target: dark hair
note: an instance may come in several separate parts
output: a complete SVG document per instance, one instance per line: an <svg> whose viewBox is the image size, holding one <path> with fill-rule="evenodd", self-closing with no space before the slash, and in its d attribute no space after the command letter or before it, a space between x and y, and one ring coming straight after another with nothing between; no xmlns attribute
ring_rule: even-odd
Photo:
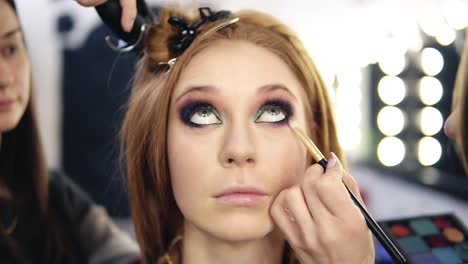
<svg viewBox="0 0 468 264"><path fill-rule="evenodd" d="M64 227L54 221L55 212L48 208L48 174L35 115L33 95L30 99L24 113L16 127L10 131L2 133L0 149L0 182L6 185L13 198L10 205L16 213L18 224L24 227L29 236L30 240L36 242L38 249L47 251L41 253L48 259L50 263L54 263L65 255L65 250L68 246L65 239L62 231ZM16 244L4 231L0 225L0 262L15 263L24 263ZM13 0L6 0L7 4L11 6L16 13L15 5ZM47 241L41 241L44 237Z"/></svg>
<svg viewBox="0 0 468 264"><path fill-rule="evenodd" d="M13 0L7 0L7 2L13 9L14 10L16 11L16 6Z"/></svg>

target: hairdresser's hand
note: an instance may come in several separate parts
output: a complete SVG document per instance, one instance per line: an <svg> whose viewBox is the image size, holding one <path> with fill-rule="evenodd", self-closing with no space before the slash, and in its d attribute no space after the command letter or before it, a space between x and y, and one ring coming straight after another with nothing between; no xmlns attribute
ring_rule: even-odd
<svg viewBox="0 0 468 264"><path fill-rule="evenodd" d="M126 32L130 32L132 29L137 13L136 0L120 0L120 4L122 8L122 11L121 24L123 28ZM96 6L104 3L109 0L76 0L78 3L84 6Z"/></svg>
<svg viewBox="0 0 468 264"><path fill-rule="evenodd" d="M282 232L302 264L310 263L331 264L369 264L374 263L374 247L371 233L359 209L355 206L342 182L342 179L354 194L361 199L357 185L352 177L346 173L337 157L333 153L329 160L326 173L323 172L323 168L317 164L310 166L305 173L303 182L299 185L281 191L273 203L270 213L276 224Z"/></svg>

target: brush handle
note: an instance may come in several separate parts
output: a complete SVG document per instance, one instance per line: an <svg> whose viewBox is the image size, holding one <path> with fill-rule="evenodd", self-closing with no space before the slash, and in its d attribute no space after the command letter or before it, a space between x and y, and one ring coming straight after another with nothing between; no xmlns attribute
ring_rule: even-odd
<svg viewBox="0 0 468 264"><path fill-rule="evenodd" d="M343 183L351 197L353 201L360 210L364 217L367 224L369 228L373 234L391 256L394 262L398 264L402 264L407 263L405 258L386 234L382 229L378 223L374 220L352 192L346 185L343 181Z"/></svg>
<svg viewBox="0 0 468 264"><path fill-rule="evenodd" d="M403 264L408 263L406 259L390 239L385 233L380 226L372 217L354 194L348 187L344 182L343 183L355 205L359 208L364 217L368 227L376 238L382 245L392 258L395 263L399 264ZM322 159L318 163L323 167L325 172L328 163L326 159Z"/></svg>

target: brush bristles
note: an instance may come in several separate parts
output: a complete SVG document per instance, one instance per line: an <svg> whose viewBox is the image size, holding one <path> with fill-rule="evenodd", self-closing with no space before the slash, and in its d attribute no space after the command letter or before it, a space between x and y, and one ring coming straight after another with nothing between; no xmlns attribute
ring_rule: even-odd
<svg viewBox="0 0 468 264"><path fill-rule="evenodd" d="M300 129L296 122L290 121L289 124L295 134L298 138L303 144L315 160L317 162L321 161L321 160L325 159L325 158L318 148L314 143L305 133L305 132Z"/></svg>

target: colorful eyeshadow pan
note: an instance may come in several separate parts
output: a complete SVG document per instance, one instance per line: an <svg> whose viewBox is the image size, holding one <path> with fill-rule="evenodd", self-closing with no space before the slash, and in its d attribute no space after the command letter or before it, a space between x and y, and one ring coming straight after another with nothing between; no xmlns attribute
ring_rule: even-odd
<svg viewBox="0 0 468 264"><path fill-rule="evenodd" d="M433 224L433 222L428 219L423 219L419 220L414 220L410 221L410 226L416 233L417 234L421 236L428 235L434 235L439 233L439 229Z"/></svg>
<svg viewBox="0 0 468 264"><path fill-rule="evenodd" d="M422 253L420 254L416 254L412 256L411 257L411 263L417 263L434 264L441 264L441 263L436 256L430 253Z"/></svg>
<svg viewBox="0 0 468 264"><path fill-rule="evenodd" d="M462 261L460 257L452 248L436 248L438 249L433 249L432 252L438 259L442 264L453 264L462 263Z"/></svg>
<svg viewBox="0 0 468 264"><path fill-rule="evenodd" d="M430 215L384 221L379 222L383 229L405 256L409 263L416 264L468 264L468 233L460 220L454 214L442 214L438 215ZM378 255L376 263L389 263L387 262L379 262Z"/></svg>
<svg viewBox="0 0 468 264"><path fill-rule="evenodd" d="M402 247L403 247L405 251L411 254L416 253L420 253L428 251L429 249L428 245L419 237L417 236L408 236L410 237L401 238L397 240Z"/></svg>
<svg viewBox="0 0 468 264"><path fill-rule="evenodd" d="M444 236L440 235L435 235L431 236L423 237L426 242L431 248L446 247L450 246L450 243Z"/></svg>
<svg viewBox="0 0 468 264"><path fill-rule="evenodd" d="M455 246L455 249L456 251L460 256L463 260L468 262L468 242L464 242L464 243L459 244Z"/></svg>
<svg viewBox="0 0 468 264"><path fill-rule="evenodd" d="M451 226L450 222L445 219L441 218L436 218L435 220L434 218L434 223L439 229L443 229L447 227L451 227Z"/></svg>
<svg viewBox="0 0 468 264"><path fill-rule="evenodd" d="M463 242L464 238L464 237L463 233L459 230L455 228L449 227L448 227L443 230L443 233L447 239L451 242L455 243L459 243Z"/></svg>
<svg viewBox="0 0 468 264"><path fill-rule="evenodd" d="M410 234L410 230L406 225L400 224L396 224L391 227L391 231L395 236L400 237L404 237L409 235Z"/></svg>

